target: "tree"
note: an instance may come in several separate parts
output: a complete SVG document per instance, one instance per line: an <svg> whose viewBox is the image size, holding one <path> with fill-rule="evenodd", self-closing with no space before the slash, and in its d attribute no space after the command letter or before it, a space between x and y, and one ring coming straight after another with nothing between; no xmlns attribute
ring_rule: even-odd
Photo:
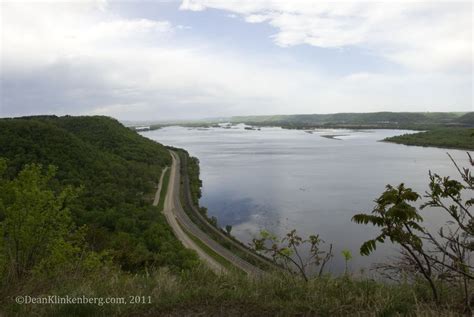
<svg viewBox="0 0 474 317"><path fill-rule="evenodd" d="M450 276L453 280L462 280L466 310L470 313L470 288L469 284L474 280L474 268L472 260L472 253L474 250L474 220L472 211L470 209L474 203L473 190L474 192L474 179L469 168L460 168L452 156L447 154L461 177L462 182L447 177L443 177L430 171L429 175L430 179L429 190L424 194L428 201L421 206L421 210L428 207L435 208L440 208L449 215L452 220L445 226L440 228L437 235L425 231L425 238L435 249L428 253L429 258L442 274L441 276ZM470 154L467 153L469 165L474 166L474 162Z"/></svg>
<svg viewBox="0 0 474 317"><path fill-rule="evenodd" d="M209 219L210 224L214 226L215 227L219 226L218 225L218 221L216 217L215 216L211 216Z"/></svg>
<svg viewBox="0 0 474 317"><path fill-rule="evenodd" d="M422 227L419 224L423 219L416 208L409 203L416 202L421 196L409 188L406 188L403 183L395 188L390 185L386 185L386 191L375 201L377 205L372 212L372 214L356 214L352 219L355 223L371 224L381 228L381 233L375 238L367 241L362 244L359 252L363 255L368 255L376 249L376 242L383 243L387 238L393 243L397 243L412 257L421 273L429 283L436 301L438 301L438 293L432 277L431 263L422 251L423 244L419 234L424 232Z"/></svg>
<svg viewBox="0 0 474 317"><path fill-rule="evenodd" d="M348 264L349 262L352 258L352 254L350 250L345 249L341 251L342 256L343 255L345 262L345 270L344 274L347 275L348 273Z"/></svg>
<svg viewBox="0 0 474 317"><path fill-rule="evenodd" d="M128 257L113 256L114 263L131 271L137 271L153 266L177 267L177 263L188 263L196 258L193 252L184 248L174 236L171 230L160 230L156 238L161 240L161 247L157 249L154 244L148 244L144 236L153 225L167 226L166 219L150 204L150 199L156 190L155 186L163 168L171 163L170 152L162 145L146 138L121 125L118 121L105 117L76 117L34 116L24 118L0 119L0 157L8 158L8 167L4 175L11 179L16 177L26 164L39 163L44 166L53 165L58 167L50 188L57 194L64 186L84 187L78 198L68 204L72 220L76 227L87 226L85 237L87 246L97 252L107 252L111 255L126 255L128 244L123 242L121 233L126 233L135 244L137 251L146 248L151 252L141 252L141 256L146 255L146 259L137 261L131 266L120 261ZM179 243L164 247L175 251L174 257L164 256L170 253L163 249L164 241L175 240ZM3 214L0 210L0 222Z"/></svg>
<svg viewBox="0 0 474 317"><path fill-rule="evenodd" d="M225 229L228 235L230 235L232 230L232 226L231 225L227 225L226 224Z"/></svg>
<svg viewBox="0 0 474 317"><path fill-rule="evenodd" d="M313 267L319 267L318 277L322 275L326 265L332 257L332 244L330 244L328 251L320 250L320 244L325 242L317 235L310 235L308 239L304 239L296 234L296 230L291 230L284 238L280 239L267 231L261 231L259 239L253 238L252 245L257 252L261 252L270 255L275 263L283 264L288 271L299 273L304 280L308 281L309 277L308 268ZM305 257L300 253L306 244L309 248L309 255Z"/></svg>
<svg viewBox="0 0 474 317"><path fill-rule="evenodd" d="M1 237L0 247L3 258L3 273L7 278L20 279L24 277L48 257L53 255L59 258L63 256L59 252L65 252L73 248L68 240L73 230L71 217L67 206L69 201L77 196L77 190L71 187L67 187L57 193L49 187L57 169L51 166L44 172L42 166L37 164L32 164L24 167L17 177L11 181L3 178L1 183L0 202L3 218L0 224ZM5 161L0 161L0 175L6 170Z"/></svg>
<svg viewBox="0 0 474 317"><path fill-rule="evenodd" d="M472 262L472 252L474 248L474 220L470 209L474 203L472 192L474 188L474 179L468 167L461 169L450 155L448 154L460 175L463 182L447 177L443 177L430 171L429 176L429 189L423 196L429 200L422 204L420 209L430 208L441 208L452 219L448 223L441 227L435 235L422 226L423 219L418 209L411 204L417 202L422 196L401 184L395 188L387 184L386 190L376 201L376 206L371 214L357 214L352 219L355 223L371 224L380 228L380 234L376 237L363 243L360 249L361 255L369 255L376 247L376 243L382 243L387 239L402 246L402 259L405 267L413 266L414 270L408 269L416 274L420 272L430 285L435 300L439 303L439 297L435 280L450 282L462 281L466 307L466 311L470 312L470 283L474 278ZM469 164L474 167L473 159L468 152Z"/></svg>

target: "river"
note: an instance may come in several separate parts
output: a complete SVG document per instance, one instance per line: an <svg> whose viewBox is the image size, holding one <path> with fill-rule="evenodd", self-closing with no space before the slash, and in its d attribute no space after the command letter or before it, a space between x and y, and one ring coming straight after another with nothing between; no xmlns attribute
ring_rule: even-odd
<svg viewBox="0 0 474 317"><path fill-rule="evenodd" d="M261 128L261 130L246 130L242 124L229 129L219 128L202 128L170 127L140 133L163 144L183 148L200 160L201 176L203 183L200 205L208 208L208 214L217 218L220 226L233 225L232 234L240 240L248 244L263 228L280 236L292 229L305 236L316 233L328 243L332 243L334 247L334 256L329 268L332 273L341 273L345 264L340 250L347 249L354 254L349 266L352 271L356 272L397 254L397 247L388 244L378 247L375 253L367 257L360 256L358 251L361 244L379 231L375 228L351 222L351 217L358 212L370 212L374 205L373 200L383 191L386 184L397 185L402 182L422 194L427 188L429 170L445 175L457 177L456 171L444 149L406 146L379 141L386 137L413 132L398 130L315 130L310 133L302 130L289 130L276 127ZM422 212L427 226L434 230L447 220L439 210L430 209ZM466 156L464 151L448 150L460 164L466 163Z"/></svg>

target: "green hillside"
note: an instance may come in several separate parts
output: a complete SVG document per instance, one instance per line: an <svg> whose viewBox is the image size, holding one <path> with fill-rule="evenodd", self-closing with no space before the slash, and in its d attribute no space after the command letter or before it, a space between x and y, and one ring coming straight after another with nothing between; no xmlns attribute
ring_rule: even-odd
<svg viewBox="0 0 474 317"><path fill-rule="evenodd" d="M346 269L344 275L336 276L326 273L303 278L297 271L269 271L261 276L248 276L234 270L218 275L201 263L194 252L184 248L174 236L159 207L152 207L151 199L163 169L172 160L165 147L138 134L108 117L65 117L43 116L8 119L0 119L0 257L0 316L418 316L459 316L468 311L463 291L459 286L460 278L454 274L443 280L445 269L436 282L439 287L439 301L435 300L427 283L416 270L416 266L402 267L410 270L401 272L399 282L389 283L374 279L372 273L352 272L350 268L350 250L345 253ZM26 296L36 299L51 296L97 299L97 303L67 304L35 304L18 302ZM311 242L311 249L319 262L323 252L319 247L320 239L313 235L307 240L292 236L297 244ZM196 159L192 179L193 192L200 191L199 170ZM291 254L286 246L278 252L287 256ZM272 250L279 250L277 243L272 246ZM111 299L124 301L106 303ZM157 206L163 206L163 196ZM411 206L402 201L401 207Z"/></svg>
<svg viewBox="0 0 474 317"><path fill-rule="evenodd" d="M471 126L474 126L474 112L470 112L468 113L467 113L455 120L459 123Z"/></svg>
<svg viewBox="0 0 474 317"><path fill-rule="evenodd" d="M318 114L285 115L265 116L250 116L234 117L230 120L235 123L239 122L256 125L274 125L289 128L333 127L372 128L395 128L424 129L435 126L446 125L473 125L472 118L472 113L468 114L451 112L450 113L438 112L429 113L403 112L377 112L373 113L352 113Z"/></svg>
<svg viewBox="0 0 474 317"><path fill-rule="evenodd" d="M466 128L436 128L428 131L411 134L407 134L386 138L385 141L407 145L428 146L445 148L449 148L469 150L474 150L474 129Z"/></svg>
<svg viewBox="0 0 474 317"><path fill-rule="evenodd" d="M116 120L105 117L64 117L44 116L0 120L0 158L6 158L8 163L7 176L14 177L25 164L38 163L44 166L53 165L58 168L56 188L70 185L83 187L79 198L70 209L76 226L87 225L86 241L93 251L107 251L118 265L127 270L135 271L150 266L164 265L179 268L187 265L187 259L195 259L194 254L182 248L181 244L174 238L163 217L156 208L151 206L150 200L165 164L169 166L171 158L166 148L124 127Z"/></svg>

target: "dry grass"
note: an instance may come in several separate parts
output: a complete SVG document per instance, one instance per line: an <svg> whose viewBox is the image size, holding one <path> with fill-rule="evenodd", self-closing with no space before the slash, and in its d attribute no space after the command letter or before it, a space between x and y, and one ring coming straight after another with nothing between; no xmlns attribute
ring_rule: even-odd
<svg viewBox="0 0 474 317"><path fill-rule="evenodd" d="M368 279L343 277L337 278L327 276L307 282L286 274L276 273L257 279L234 273L218 276L204 267L199 268L176 275L165 269L161 269L148 274L126 274L116 269L106 268L86 276L58 276L55 281L30 280L22 285L3 287L1 307L5 316L42 316L46 315L63 316L461 316L462 297L457 290L444 288L442 296L443 302L441 307L436 307L431 299L429 290L422 281L412 284L390 285ZM151 296L151 304L123 305L105 305L101 307L92 305L18 305L13 302L16 294L36 296L49 295L103 297Z"/></svg>

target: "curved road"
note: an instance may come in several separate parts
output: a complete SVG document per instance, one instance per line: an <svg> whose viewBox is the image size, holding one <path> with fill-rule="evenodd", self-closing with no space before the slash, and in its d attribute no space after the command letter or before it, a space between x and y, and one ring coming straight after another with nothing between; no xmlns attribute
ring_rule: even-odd
<svg viewBox="0 0 474 317"><path fill-rule="evenodd" d="M175 160L173 159L167 191L165 198L163 212L168 223L176 236L186 248L195 250L200 258L207 263L210 268L216 273L220 273L225 271L224 267L205 252L185 233L176 218L173 211L175 210L174 203L173 190L175 187L176 175ZM164 176L169 167L167 167L163 170L153 204L155 206L159 205L161 189L163 184Z"/></svg>
<svg viewBox="0 0 474 317"><path fill-rule="evenodd" d="M241 244L232 239L228 236L222 233L223 232L208 222L204 217L197 209L193 202L190 189L189 182L189 177L186 173L182 176L184 180L185 202L185 207L192 209L193 213L199 218L201 222L207 226L207 230L210 230L219 236L228 243L233 245L233 247L237 248L241 251L244 252L255 260L260 262L266 265L275 270L282 270L282 268L274 263L269 259L263 256L258 255L252 252ZM186 161L182 164L184 164L186 168Z"/></svg>
<svg viewBox="0 0 474 317"><path fill-rule="evenodd" d="M183 227L191 234L200 240L215 252L230 262L237 267L249 274L254 275L260 275L264 272L257 267L249 263L236 255L212 239L193 222L191 220L184 211L180 199L180 175L179 171L180 161L179 157L175 152L170 151L172 158L172 163L168 188L165 199L164 207L163 211L169 224L180 241L188 248L195 250L202 259L207 262L214 271L222 272L226 269L213 258L205 252L189 238L182 228Z"/></svg>

